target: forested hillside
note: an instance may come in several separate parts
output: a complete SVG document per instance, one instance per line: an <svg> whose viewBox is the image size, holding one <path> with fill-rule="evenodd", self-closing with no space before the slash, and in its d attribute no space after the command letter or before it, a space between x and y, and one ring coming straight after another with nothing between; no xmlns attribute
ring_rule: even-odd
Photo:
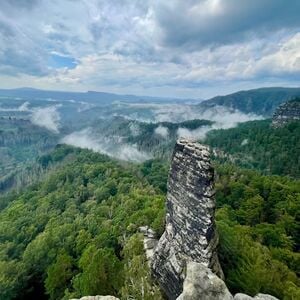
<svg viewBox="0 0 300 300"><path fill-rule="evenodd" d="M288 175L293 177L300 178L300 122L293 122L281 128L272 128L270 119L261 121L254 121L240 124L235 128L223 130L216 130L209 132L204 142L216 149L216 158L222 162L233 162L238 165L244 167L257 169L266 174Z"/></svg>
<svg viewBox="0 0 300 300"><path fill-rule="evenodd" d="M0 198L4 207L0 214L0 292L0 299L61 299L65 294L65 299L91 294L104 294L125 295L134 293L135 286L131 285L130 276L136 277L136 286L142 280L147 289L147 271L140 241L132 235L137 232L138 226L149 224L159 232L162 228L164 213L164 198L160 191L150 186L134 166L122 166L105 156L88 151L59 146L53 154L45 158L45 164L54 159L58 155L69 155L72 150L74 159L57 170L52 170L44 181L30 187L20 194ZM137 267L127 270L132 258Z"/></svg>
<svg viewBox="0 0 300 300"><path fill-rule="evenodd" d="M240 169L235 166L227 164L220 165L215 166L216 176L216 199L217 203L216 220L220 238L219 255L220 261L225 274L225 280L232 293L243 292L252 296L259 292L271 294L281 299L298 299L300 295L300 283L299 279L300 271L300 234L300 180L292 180L287 177L279 176L265 176L256 171ZM166 180L165 164L159 161L145 162L142 169L146 177L155 186L164 189L159 182Z"/></svg>
<svg viewBox="0 0 300 300"><path fill-rule="evenodd" d="M18 187L22 186L27 181L26 177L33 175L35 173L39 172L39 165L31 166L36 160L38 156L48 151L54 147L58 140L58 136L44 129L33 124L28 120L14 118L2 117L0 120L0 192L5 190L13 186Z"/></svg>
<svg viewBox="0 0 300 300"><path fill-rule="evenodd" d="M273 87L269 88L262 88L249 90L245 91L241 91L231 94L223 96L217 96L201 103L200 106L204 107L223 106L241 111L247 113L253 113L270 117L278 106L284 102L293 98L300 95L300 88L290 88Z"/></svg>
<svg viewBox="0 0 300 300"><path fill-rule="evenodd" d="M165 197L168 163L154 160L139 165L117 162L105 156L85 150L59 145L54 152L42 158L42 162L45 166L68 155L69 160L63 162L62 166L50 171L43 181L29 187L18 195L13 194L0 198L2 204L0 215L0 299L68 299L85 295L106 294L116 295L126 300L130 295L136 299L142 299L141 290L144 294L144 299L160 299L160 292L150 281L141 239L137 233L140 225L149 225L161 234L163 229ZM269 293L283 299L297 299L299 295L299 252L299 208L300 190L299 181L277 176L263 176L254 171L243 171L231 166L217 166L217 222L220 235L220 256L227 283L232 291L242 291L253 295L259 291Z"/></svg>

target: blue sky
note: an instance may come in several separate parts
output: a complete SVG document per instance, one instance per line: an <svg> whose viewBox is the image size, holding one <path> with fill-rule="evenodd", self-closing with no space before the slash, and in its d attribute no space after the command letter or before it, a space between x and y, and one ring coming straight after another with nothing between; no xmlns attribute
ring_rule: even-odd
<svg viewBox="0 0 300 300"><path fill-rule="evenodd" d="M1 0L0 15L0 88L29 86L37 88L80 91L93 90L131 94L205 98L238 90L267 86L300 86L300 0L176 0L169 1L157 0Z"/></svg>

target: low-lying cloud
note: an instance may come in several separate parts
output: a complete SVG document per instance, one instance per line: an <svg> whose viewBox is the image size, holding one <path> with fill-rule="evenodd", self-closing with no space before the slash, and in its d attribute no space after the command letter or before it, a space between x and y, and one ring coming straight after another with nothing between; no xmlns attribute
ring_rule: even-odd
<svg viewBox="0 0 300 300"><path fill-rule="evenodd" d="M206 126L200 127L194 130L190 130L186 128L178 128L177 132L177 136L187 138L193 140L201 140L205 138L207 133L212 130L219 129L226 129L231 128L236 126L240 123L247 122L247 121L260 120L264 117L254 114L246 114L241 112L237 110L231 110L227 108L219 106L203 110L198 116L199 119L204 119L209 120L215 122L210 126Z"/></svg>
<svg viewBox="0 0 300 300"><path fill-rule="evenodd" d="M54 105L56 106L52 106L40 108L35 108L32 110L31 121L32 123L41 127L43 127L55 133L59 133L60 121L60 115L57 109L61 105Z"/></svg>
<svg viewBox="0 0 300 300"><path fill-rule="evenodd" d="M178 128L177 133L178 138L186 138L190 140L200 140L205 138L208 131L212 130L212 126L202 126L204 127L200 127L194 130L190 130L186 128Z"/></svg>
<svg viewBox="0 0 300 300"><path fill-rule="evenodd" d="M167 138L169 136L169 132L168 128L160 125L157 127L156 127L154 131L155 133L156 134L164 138Z"/></svg>
<svg viewBox="0 0 300 300"><path fill-rule="evenodd" d="M1 108L0 106L0 111L5 112L26 112L30 111L29 107L30 103L27 101L25 102L18 107L16 108Z"/></svg>
<svg viewBox="0 0 300 300"><path fill-rule="evenodd" d="M103 136L99 137L98 135L96 136L91 128L87 128L80 131L74 132L64 137L61 141L63 143L82 148L86 148L94 151L99 152L118 159L123 160L135 162L141 162L150 159L151 157L149 154L138 150L137 146L124 143L122 143L120 138L116 138Z"/></svg>

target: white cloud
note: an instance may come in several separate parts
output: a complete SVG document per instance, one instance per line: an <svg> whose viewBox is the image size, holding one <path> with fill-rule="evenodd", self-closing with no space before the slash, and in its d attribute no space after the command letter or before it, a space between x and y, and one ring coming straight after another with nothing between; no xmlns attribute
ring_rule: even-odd
<svg viewBox="0 0 300 300"><path fill-rule="evenodd" d="M140 132L140 128L139 125L134 122L130 123L129 127L130 131L133 136L138 136Z"/></svg>
<svg viewBox="0 0 300 300"><path fill-rule="evenodd" d="M28 112L30 111L29 107L30 103L27 101L25 102L18 107L16 108L1 108L0 106L0 111L14 112L15 111L24 112Z"/></svg>
<svg viewBox="0 0 300 300"><path fill-rule="evenodd" d="M249 142L249 140L247 139L243 139L242 143L241 141L241 146L247 145Z"/></svg>
<svg viewBox="0 0 300 300"><path fill-rule="evenodd" d="M193 140L200 140L205 138L207 133L212 130L217 129L226 129L231 128L236 126L240 123L247 122L247 121L260 120L264 117L253 114L246 114L241 112L237 110L231 110L227 108L223 107L215 107L204 110L199 116L199 119L204 119L209 120L215 122L210 126L206 126L200 127L194 130L190 130L186 128L178 128L177 132L177 136L180 137L187 138Z"/></svg>
<svg viewBox="0 0 300 300"><path fill-rule="evenodd" d="M124 143L122 143L122 139L118 137L114 137L96 136L91 128L87 128L80 131L74 132L64 137L61 142L78 147L90 149L94 151L99 152L118 159L123 160L137 162L141 162L151 158L151 156L145 152L139 151L136 145L131 145Z"/></svg>
<svg viewBox="0 0 300 300"><path fill-rule="evenodd" d="M159 135L164 138L166 139L169 135L169 132L168 128L160 125L159 126L155 128L154 133L155 131L155 134Z"/></svg>
<svg viewBox="0 0 300 300"><path fill-rule="evenodd" d="M178 138L186 138L194 141L204 139L206 135L212 128L211 126L204 126L194 130L190 130L186 128L178 128L177 133Z"/></svg>
<svg viewBox="0 0 300 300"><path fill-rule="evenodd" d="M60 115L57 109L60 105L57 105L53 106L39 108L35 108L32 110L31 121L34 124L45 128L55 133L59 133L60 119Z"/></svg>
<svg viewBox="0 0 300 300"><path fill-rule="evenodd" d="M13 1L4 0L0 12L0 75L2 85L8 87L30 85L41 88L84 90L90 89L126 93L196 97L202 98L239 89L267 85L299 85L299 41L300 23L298 15L300 1L292 0L287 4L284 0L251 0L243 1L225 0L149 1L126 0L120 1L95 0ZM56 68L49 64L53 55L71 59L78 63L75 68L67 67Z"/></svg>

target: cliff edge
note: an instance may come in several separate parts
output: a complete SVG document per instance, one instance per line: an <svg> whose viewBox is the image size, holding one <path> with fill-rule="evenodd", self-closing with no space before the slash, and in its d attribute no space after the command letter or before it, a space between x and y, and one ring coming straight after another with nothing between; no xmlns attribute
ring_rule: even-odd
<svg viewBox="0 0 300 300"><path fill-rule="evenodd" d="M165 230L156 247L151 262L151 267L153 275L169 299L176 299L182 292L187 262L192 261L200 263L208 267L221 278L224 276L218 260L216 247L218 243L218 237L215 229L214 216L215 207L214 186L214 171L211 165L209 151L207 147L181 139L176 144L173 154L168 183L167 203L166 226Z"/></svg>

